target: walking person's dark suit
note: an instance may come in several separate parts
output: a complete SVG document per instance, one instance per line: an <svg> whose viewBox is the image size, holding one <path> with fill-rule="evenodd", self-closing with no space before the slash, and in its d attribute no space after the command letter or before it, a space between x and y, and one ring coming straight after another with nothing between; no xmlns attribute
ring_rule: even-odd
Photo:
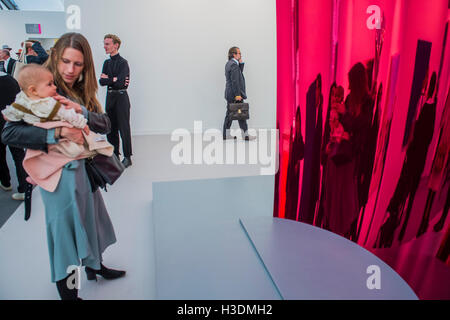
<svg viewBox="0 0 450 320"><path fill-rule="evenodd" d="M244 63L239 63L236 59L232 58L225 64L225 75L226 79L225 98L227 102L227 110L223 128L223 136L225 140L227 136L227 130L231 128L232 122L228 109L228 104L236 102L236 97L240 96L243 100L247 98L246 94L245 81L244 74L243 76ZM244 131L244 135L247 135L248 126L246 120L239 120L239 124L240 128Z"/></svg>

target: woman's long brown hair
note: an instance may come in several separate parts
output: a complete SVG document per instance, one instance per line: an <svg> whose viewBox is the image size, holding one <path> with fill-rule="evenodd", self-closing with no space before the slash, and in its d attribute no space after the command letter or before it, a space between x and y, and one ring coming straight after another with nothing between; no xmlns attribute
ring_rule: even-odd
<svg viewBox="0 0 450 320"><path fill-rule="evenodd" d="M91 48L86 38L82 35L78 33L66 33L57 41L51 51L51 54L46 63L46 67L52 72L57 88L61 90L70 98L85 106L88 110L93 112L102 113L102 108L97 98L97 94L98 86L95 71ZM82 52L84 59L84 65L80 78L70 87L65 83L58 71L58 64L66 48L72 48Z"/></svg>

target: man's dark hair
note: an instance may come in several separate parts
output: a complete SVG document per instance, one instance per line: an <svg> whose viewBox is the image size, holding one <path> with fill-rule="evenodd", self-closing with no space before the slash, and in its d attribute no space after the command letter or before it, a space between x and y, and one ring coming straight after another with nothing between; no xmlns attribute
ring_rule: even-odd
<svg viewBox="0 0 450 320"><path fill-rule="evenodd" d="M237 47L231 47L228 52L228 60L231 60L234 56L232 55L237 54L237 49L240 49Z"/></svg>
<svg viewBox="0 0 450 320"><path fill-rule="evenodd" d="M10 51L7 49L3 49L2 52L8 56L9 58L10 56Z"/></svg>

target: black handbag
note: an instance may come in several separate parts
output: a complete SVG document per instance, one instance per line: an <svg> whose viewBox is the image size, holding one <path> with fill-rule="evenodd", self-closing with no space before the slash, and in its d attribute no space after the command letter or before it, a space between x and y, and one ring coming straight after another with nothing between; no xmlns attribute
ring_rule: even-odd
<svg viewBox="0 0 450 320"><path fill-rule="evenodd" d="M86 169L91 186L92 192L96 191L99 187L105 189L107 192L106 184L112 185L121 175L125 169L125 167L114 153L110 158L104 155L99 154L92 158L88 158L85 162Z"/></svg>
<svg viewBox="0 0 450 320"><path fill-rule="evenodd" d="M334 143L331 150L330 157L332 160L337 166L342 165L351 161L352 159L352 148L351 144L347 139L346 141L345 139L338 143Z"/></svg>
<svg viewBox="0 0 450 320"><path fill-rule="evenodd" d="M249 118L249 104L247 103L242 102L238 102L236 103L230 103L228 104L228 108L229 118L232 120L248 120Z"/></svg>

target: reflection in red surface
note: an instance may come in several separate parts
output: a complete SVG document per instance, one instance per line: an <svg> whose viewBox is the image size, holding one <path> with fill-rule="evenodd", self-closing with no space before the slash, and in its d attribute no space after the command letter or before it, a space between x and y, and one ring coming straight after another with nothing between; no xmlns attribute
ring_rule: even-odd
<svg viewBox="0 0 450 320"><path fill-rule="evenodd" d="M361 163L359 172L355 172L360 210L354 231L350 227L346 236L373 252L392 266L410 285L420 298L450 298L450 262L441 256L446 243L449 224L445 214L445 208L448 201L449 141L440 137L450 136L449 128L450 114L447 100L450 83L450 55L448 35L445 31L449 16L448 0L421 1L416 0L277 0L277 122L280 132L280 167L277 177L274 216L302 218L301 212L287 212L286 197L298 197L298 208L302 208L300 199L307 188L314 188L317 180L321 191L325 191L326 162L320 166L320 178L303 183L306 171L310 169L311 159L317 159L316 148L307 148L310 144L322 143L311 140L310 123L322 117L322 135L326 133L331 109L329 101L331 83L343 86L345 98L350 93L348 75L353 66L360 62L366 67L369 93L373 101L369 111L372 116L370 127L366 132L375 136L365 139L367 148L362 148L364 155L356 157ZM431 98L436 102L432 138L425 152L426 158L417 190L409 201L413 204L401 238L399 234L405 221L405 208L400 208L396 220L386 210L397 188L409 145L402 146L411 94L415 65L417 61L416 50L419 39L431 43L431 52L428 63L428 78L423 80L424 88L429 88L431 73L436 71L438 77L436 92ZM295 129L295 115L298 107L300 111L301 138L305 144L304 158L299 161L298 190L289 186L294 185L289 179L295 170L289 170L290 161ZM324 100L322 114L311 117L306 110L320 110L307 105L307 90L320 73L322 81L322 93ZM381 13L383 32L368 27L373 11L366 12L370 5L378 5ZM325 228L330 227L322 220L323 192L314 205L314 224ZM414 117L412 132L416 126L421 111L428 99L425 89ZM352 133L353 127L344 124L344 129ZM319 158L323 158L326 145L322 146ZM432 172L435 180L432 187L429 176ZM442 227L435 232L434 227L439 221ZM383 85L383 93L377 96L379 86ZM444 163L442 170L438 170L439 161ZM440 260L436 257L440 247ZM425 232L419 232L421 224ZM392 241L382 241L388 238Z"/></svg>

